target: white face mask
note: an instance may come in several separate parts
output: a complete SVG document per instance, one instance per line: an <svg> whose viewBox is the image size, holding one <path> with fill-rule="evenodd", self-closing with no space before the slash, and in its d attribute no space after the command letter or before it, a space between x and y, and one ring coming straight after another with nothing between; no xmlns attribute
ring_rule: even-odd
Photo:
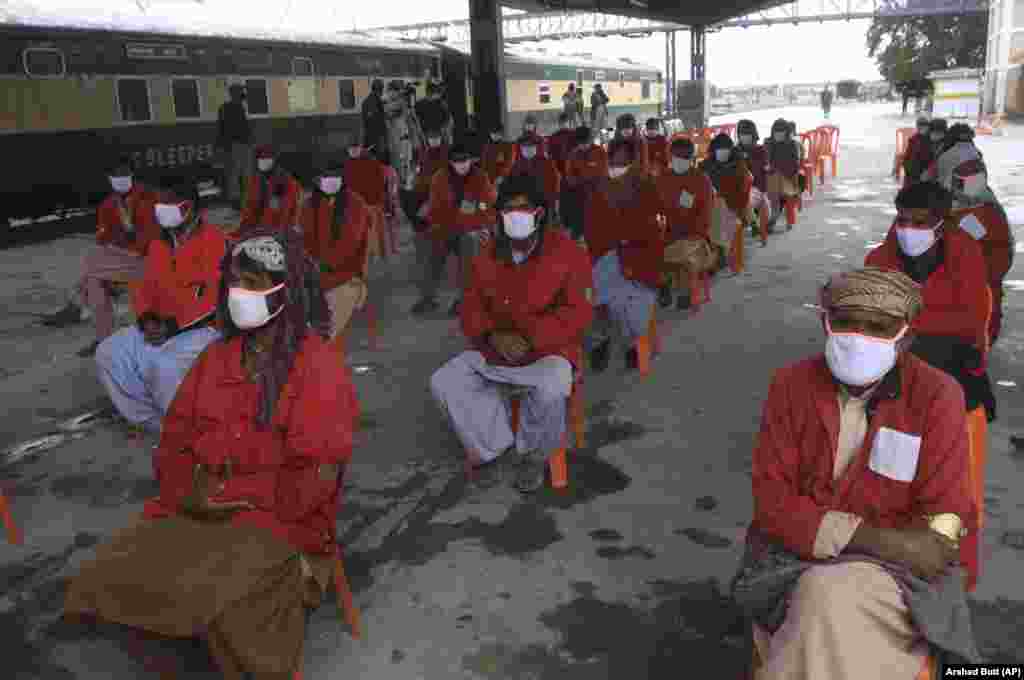
<svg viewBox="0 0 1024 680"><path fill-rule="evenodd" d="M115 192L123 194L127 193L131 190L133 183L133 179L131 175L126 176L113 176L109 178L112 188Z"/></svg>
<svg viewBox="0 0 1024 680"><path fill-rule="evenodd" d="M825 352L826 361L834 377L841 383L856 387L867 386L883 378L895 365L897 357L896 344L909 330L906 326L895 338L885 339L854 333L833 333L826 323L828 331Z"/></svg>
<svg viewBox="0 0 1024 680"><path fill-rule="evenodd" d="M896 231L897 240L901 250L909 257L916 257L926 252L937 241L936 230L941 222L930 229L925 229L906 227L898 227Z"/></svg>
<svg viewBox="0 0 1024 680"><path fill-rule="evenodd" d="M715 157L718 162L723 163L728 161L732 152L728 149L715 149Z"/></svg>
<svg viewBox="0 0 1024 680"><path fill-rule="evenodd" d="M690 170L692 161L688 159L673 157L671 161L673 172L677 174L685 174Z"/></svg>
<svg viewBox="0 0 1024 680"><path fill-rule="evenodd" d="M471 159L466 161L454 162L452 164L454 170L457 174L461 176L465 176L469 171L472 164Z"/></svg>
<svg viewBox="0 0 1024 680"><path fill-rule="evenodd" d="M753 145L753 136L748 134L744 134L739 136L740 141L741 145L748 146Z"/></svg>
<svg viewBox="0 0 1024 680"><path fill-rule="evenodd" d="M264 291L252 291L238 287L230 287L228 293L228 307L230 316L233 322L239 329L248 330L264 326L284 309L283 303L274 313L270 312L267 301L269 295L280 290L284 287L283 283Z"/></svg>
<svg viewBox="0 0 1024 680"><path fill-rule="evenodd" d="M428 142L429 146L434 147L438 147L441 143L441 139L437 137L429 137Z"/></svg>
<svg viewBox="0 0 1024 680"><path fill-rule="evenodd" d="M926 127L919 127L918 129L918 133L923 136L927 136L929 133L929 129Z"/></svg>
<svg viewBox="0 0 1024 680"><path fill-rule="evenodd" d="M342 180L340 176L328 176L320 178L319 185L322 192L327 195L335 195L340 191L342 184Z"/></svg>
<svg viewBox="0 0 1024 680"><path fill-rule="evenodd" d="M354 146L349 148L349 156L352 158L358 158L362 156L363 148L358 146Z"/></svg>
<svg viewBox="0 0 1024 680"><path fill-rule="evenodd" d="M521 149L522 156L526 159L532 159L536 156L537 150L537 146L522 146Z"/></svg>
<svg viewBox="0 0 1024 680"><path fill-rule="evenodd" d="M621 134L623 138L632 138L634 134L634 128L625 128L621 130Z"/></svg>
<svg viewBox="0 0 1024 680"><path fill-rule="evenodd" d="M629 166L610 166L609 169L609 176L614 179L620 178L626 174L629 170Z"/></svg>
<svg viewBox="0 0 1024 680"><path fill-rule="evenodd" d="M533 211L511 210L502 214L502 218L505 231L509 238L516 240L522 240L528 238L533 235L537 228L536 221L536 215Z"/></svg>
<svg viewBox="0 0 1024 680"><path fill-rule="evenodd" d="M779 142L785 141L786 137L786 133L783 131L777 131L773 133L773 137L774 141Z"/></svg>
<svg viewBox="0 0 1024 680"><path fill-rule="evenodd" d="M659 131L657 130L647 129L645 133L648 138L653 138L658 136L659 135Z"/></svg>
<svg viewBox="0 0 1024 680"><path fill-rule="evenodd" d="M180 204L173 204L157 203L155 206L155 216L158 223L161 227L168 229L174 229L181 226L185 220L185 215L182 210Z"/></svg>
<svg viewBox="0 0 1024 680"><path fill-rule="evenodd" d="M270 158L262 158L257 160L257 166L259 171L264 173L270 171L273 167L274 163L274 159Z"/></svg>
<svg viewBox="0 0 1024 680"><path fill-rule="evenodd" d="M503 137L502 133L496 132L491 134L491 140L496 143L502 141Z"/></svg>

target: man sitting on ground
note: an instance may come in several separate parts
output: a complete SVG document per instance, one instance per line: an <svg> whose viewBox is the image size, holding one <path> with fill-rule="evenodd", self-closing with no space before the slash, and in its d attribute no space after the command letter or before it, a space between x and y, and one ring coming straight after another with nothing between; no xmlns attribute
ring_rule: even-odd
<svg viewBox="0 0 1024 680"><path fill-rule="evenodd" d="M472 263L461 311L462 330L474 349L463 352L436 371L430 381L431 392L452 425L472 465L487 465L514 447L521 459L516 486L523 492L535 491L543 484L545 459L560 447L566 430L566 401L571 392L574 372L581 368L580 343L592 317L591 296L592 286L591 269L586 253L562 231L545 226L545 198L535 178L522 174L510 176L502 185L497 205L499 220L496 236ZM523 394L518 433L513 433L507 392L511 390Z"/></svg>

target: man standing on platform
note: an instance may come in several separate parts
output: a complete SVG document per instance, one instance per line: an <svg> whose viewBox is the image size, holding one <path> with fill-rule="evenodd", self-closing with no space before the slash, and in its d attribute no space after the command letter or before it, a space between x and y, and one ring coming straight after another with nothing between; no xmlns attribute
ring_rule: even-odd
<svg viewBox="0 0 1024 680"><path fill-rule="evenodd" d="M246 96L244 86L236 83L229 87L230 100L222 105L218 113L218 132L216 146L226 154L224 189L225 198L230 201L236 210L241 210L242 191L247 182L252 163L251 158L251 132L244 103Z"/></svg>

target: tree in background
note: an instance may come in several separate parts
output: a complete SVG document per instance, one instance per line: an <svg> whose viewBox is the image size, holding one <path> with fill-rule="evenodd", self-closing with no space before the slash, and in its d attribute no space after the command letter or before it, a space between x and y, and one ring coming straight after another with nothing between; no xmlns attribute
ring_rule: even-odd
<svg viewBox="0 0 1024 680"><path fill-rule="evenodd" d="M909 99L927 96L931 91L931 84L927 79L927 74L932 71L959 68L984 68L988 18L988 13L977 12L954 15L908 17L904 16L875 16L867 33L868 56L875 58L880 73L903 98L904 114Z"/></svg>

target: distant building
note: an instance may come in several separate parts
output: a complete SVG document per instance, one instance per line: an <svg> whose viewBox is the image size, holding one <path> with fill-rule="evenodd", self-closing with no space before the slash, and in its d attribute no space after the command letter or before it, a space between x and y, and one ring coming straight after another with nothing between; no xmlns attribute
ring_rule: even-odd
<svg viewBox="0 0 1024 680"><path fill-rule="evenodd" d="M951 69L931 72L927 75L935 87L932 96L932 113L934 117L949 118L964 118L972 121L976 120L980 114L983 72L979 69Z"/></svg>
<svg viewBox="0 0 1024 680"><path fill-rule="evenodd" d="M987 114L1004 114L1012 116L1024 116L1024 20L1024 3L1020 0L990 0L988 37L983 95L983 112Z"/></svg>

